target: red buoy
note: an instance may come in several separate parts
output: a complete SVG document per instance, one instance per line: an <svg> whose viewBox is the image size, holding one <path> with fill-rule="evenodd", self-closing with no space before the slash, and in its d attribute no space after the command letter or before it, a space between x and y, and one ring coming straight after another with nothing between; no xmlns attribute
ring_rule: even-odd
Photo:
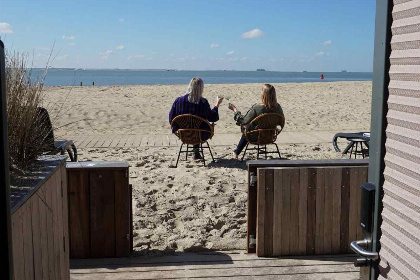
<svg viewBox="0 0 420 280"><path fill-rule="evenodd" d="M322 74L321 73L320 79L324 79L324 75Z"/></svg>

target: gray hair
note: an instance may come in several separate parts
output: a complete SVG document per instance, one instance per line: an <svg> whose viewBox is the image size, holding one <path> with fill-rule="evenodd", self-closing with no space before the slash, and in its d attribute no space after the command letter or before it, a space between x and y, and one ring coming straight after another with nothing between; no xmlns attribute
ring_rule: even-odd
<svg viewBox="0 0 420 280"><path fill-rule="evenodd" d="M202 95L204 87L204 83L202 79L198 77L194 77L190 82L187 92L189 94L188 99L188 101L192 103L197 104L200 102Z"/></svg>

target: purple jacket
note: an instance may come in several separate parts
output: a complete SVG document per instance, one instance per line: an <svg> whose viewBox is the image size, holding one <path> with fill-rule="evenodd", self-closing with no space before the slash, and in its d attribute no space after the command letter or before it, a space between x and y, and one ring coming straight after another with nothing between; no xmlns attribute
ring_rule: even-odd
<svg viewBox="0 0 420 280"><path fill-rule="evenodd" d="M169 123L171 123L174 118L179 115L186 114L191 114L196 115L209 121L210 122L215 122L219 120L218 107L210 108L209 102L205 98L201 98L200 102L197 104L191 103L187 100L189 95L188 93L183 96L179 97L175 100L169 113ZM173 132L178 129L175 125L173 128Z"/></svg>

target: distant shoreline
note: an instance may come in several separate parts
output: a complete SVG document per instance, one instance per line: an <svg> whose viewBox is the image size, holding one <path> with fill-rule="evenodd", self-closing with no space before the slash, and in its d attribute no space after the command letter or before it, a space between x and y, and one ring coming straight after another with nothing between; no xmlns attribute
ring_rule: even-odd
<svg viewBox="0 0 420 280"><path fill-rule="evenodd" d="M341 70L337 71L308 71L304 70L300 71L289 71L271 70L257 71L257 69L247 70L222 69L216 70L197 70L191 69L193 70L169 69L137 69L133 68L133 69L127 68L129 69L111 68L61 68L51 67L47 70L54 70L61 71L59 70L68 71L140 71L171 72L171 71L178 72L266 72L289 73L320 73L318 74L325 73L360 73L373 74L373 71L345 71ZM45 68L35 67L29 69L38 70L45 70Z"/></svg>
<svg viewBox="0 0 420 280"><path fill-rule="evenodd" d="M324 84L333 83L359 83L372 82L371 80L355 81L323 81L318 81L296 82L288 82L272 83L270 84L277 85L300 84L320 83ZM146 87L155 86L173 86L188 85L184 83L179 83L181 84L137 84L115 85L95 85L94 87ZM81 87L80 85L74 84L76 85L47 85L43 87L48 88L67 88L65 87L72 88L76 88L91 87L93 86L89 84L85 84ZM223 86L232 85L242 85L246 84L251 86L254 85L258 85L262 83L207 83L205 84L212 85L225 85Z"/></svg>

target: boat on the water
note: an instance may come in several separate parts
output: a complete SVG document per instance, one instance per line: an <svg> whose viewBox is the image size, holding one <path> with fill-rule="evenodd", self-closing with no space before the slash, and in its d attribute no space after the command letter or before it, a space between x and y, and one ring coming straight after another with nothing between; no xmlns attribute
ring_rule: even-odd
<svg viewBox="0 0 420 280"><path fill-rule="evenodd" d="M255 71L267 71L264 69L258 69Z"/></svg>

